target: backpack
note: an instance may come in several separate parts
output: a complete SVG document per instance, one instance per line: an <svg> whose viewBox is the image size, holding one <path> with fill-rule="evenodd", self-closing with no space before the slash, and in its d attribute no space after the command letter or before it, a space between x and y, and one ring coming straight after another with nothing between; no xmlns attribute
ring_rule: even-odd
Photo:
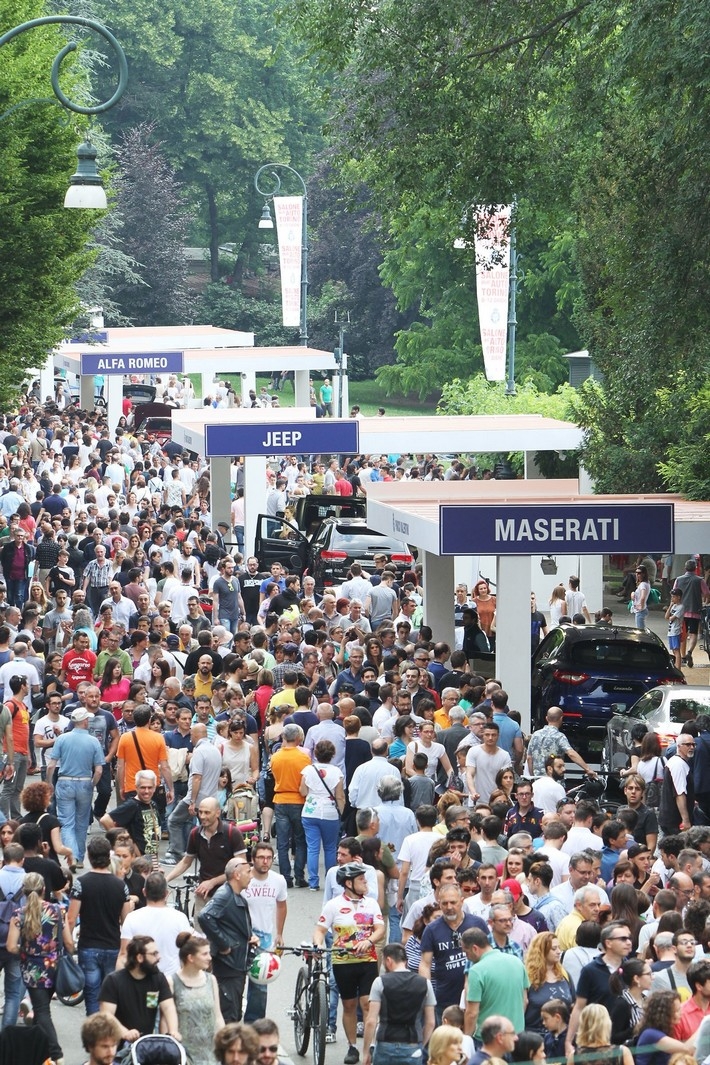
<svg viewBox="0 0 710 1065"><path fill-rule="evenodd" d="M16 910L22 905L21 901L22 895L22 881L15 892L6 896L0 888L0 948L5 948L7 941L11 919Z"/></svg>
<svg viewBox="0 0 710 1065"><path fill-rule="evenodd" d="M663 782L663 776L657 777L660 762L661 773L665 770L665 761L661 758L657 756L654 768L654 778L646 784L644 799L645 804L649 807L657 809L660 805L661 793Z"/></svg>

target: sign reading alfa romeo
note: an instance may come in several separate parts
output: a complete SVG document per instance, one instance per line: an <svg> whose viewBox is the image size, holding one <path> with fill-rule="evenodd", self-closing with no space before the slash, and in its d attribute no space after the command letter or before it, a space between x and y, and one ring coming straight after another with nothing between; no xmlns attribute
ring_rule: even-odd
<svg viewBox="0 0 710 1065"><path fill-rule="evenodd" d="M101 352L81 353L81 375L122 375L156 373L183 373L184 353L180 351L154 353L113 353Z"/></svg>

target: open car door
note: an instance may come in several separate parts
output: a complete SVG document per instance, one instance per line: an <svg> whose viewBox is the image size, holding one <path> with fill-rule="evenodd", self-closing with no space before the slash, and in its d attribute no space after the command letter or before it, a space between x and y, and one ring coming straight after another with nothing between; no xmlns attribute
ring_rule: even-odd
<svg viewBox="0 0 710 1065"><path fill-rule="evenodd" d="M309 558L309 541L293 524L282 518L260 514L257 519L257 526L254 553L259 560L261 571L268 570L273 562L278 562L285 566L289 572L302 574L307 567Z"/></svg>

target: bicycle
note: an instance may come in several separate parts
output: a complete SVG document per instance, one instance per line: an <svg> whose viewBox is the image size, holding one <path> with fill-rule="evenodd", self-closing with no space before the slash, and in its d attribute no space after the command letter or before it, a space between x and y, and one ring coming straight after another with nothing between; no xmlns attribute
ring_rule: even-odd
<svg viewBox="0 0 710 1065"><path fill-rule="evenodd" d="M305 944L297 948L281 947L281 953L290 953L297 957L302 957L304 962L297 975L292 1009L287 1012L293 1020L294 1028L294 1037L297 1053L302 1057L306 1055L312 1032L313 1038L313 1065L324 1065L326 1052L326 1040L328 1016L328 999L329 975L324 958L329 954L343 952L332 948L316 947Z"/></svg>
<svg viewBox="0 0 710 1065"><path fill-rule="evenodd" d="M183 877L183 883L174 887L175 895L174 907L181 912L192 922L194 915L194 902L192 897L196 886L199 882L199 876L192 874L188 874Z"/></svg>

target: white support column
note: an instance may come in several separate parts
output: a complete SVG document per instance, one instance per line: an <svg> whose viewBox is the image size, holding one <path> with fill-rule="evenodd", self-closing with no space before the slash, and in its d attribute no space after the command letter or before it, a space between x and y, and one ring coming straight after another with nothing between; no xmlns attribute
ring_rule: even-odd
<svg viewBox="0 0 710 1065"><path fill-rule="evenodd" d="M595 612L603 607L603 555L581 555L579 561L580 589L585 596L588 609L593 622Z"/></svg>
<svg viewBox="0 0 710 1065"><path fill-rule="evenodd" d="M294 383L295 407L308 408L310 405L310 391L309 386L310 374L307 369L303 369L294 371Z"/></svg>
<svg viewBox="0 0 710 1065"><path fill-rule="evenodd" d="M256 391L256 375L255 371L252 370L241 373L241 397L243 409L250 409L251 401L249 395L250 390Z"/></svg>
<svg viewBox="0 0 710 1065"><path fill-rule="evenodd" d="M80 408L89 412L94 410L94 375L80 375L79 379L80 393Z"/></svg>
<svg viewBox="0 0 710 1065"><path fill-rule="evenodd" d="M216 530L218 521L226 521L231 531L231 519L230 515L231 501L230 478L230 465L231 459L227 457L212 457L210 461L210 490L212 522L212 528ZM232 539L231 533L227 538Z"/></svg>
<svg viewBox="0 0 710 1065"><path fill-rule="evenodd" d="M40 384L40 401L42 406L44 406L48 398L54 399L54 362L53 353L50 353L43 367L40 368L39 378Z"/></svg>
<svg viewBox="0 0 710 1065"><path fill-rule="evenodd" d="M453 603L454 581L454 556L440 556L424 551L423 565L424 623L432 628L436 641L448 643L452 650L454 649L454 620Z"/></svg>
<svg viewBox="0 0 710 1065"><path fill-rule="evenodd" d="M265 512L266 500L266 458L262 456L247 456L244 463L245 517L245 557L253 554L256 532L258 515Z"/></svg>
<svg viewBox="0 0 710 1065"><path fill-rule="evenodd" d="M531 682L530 565L530 556L500 556L497 561L496 614L496 677L500 679L509 697L509 706L521 713L523 731L529 733L531 721L530 688Z"/></svg>
<svg viewBox="0 0 710 1065"><path fill-rule="evenodd" d="M524 476L526 480L535 479L542 479L543 476L535 462L535 452L526 451L524 454Z"/></svg>
<svg viewBox="0 0 710 1065"><path fill-rule="evenodd" d="M203 401L207 396L211 396L213 393L214 377L214 372L203 372L200 374L201 380L201 401ZM202 402L200 404L202 407Z"/></svg>
<svg viewBox="0 0 710 1065"><path fill-rule="evenodd" d="M119 420L122 415L123 385L123 377L119 375L105 375L104 393L107 405L107 416L109 431L112 437L118 425ZM93 378L90 378L92 385L93 390Z"/></svg>

